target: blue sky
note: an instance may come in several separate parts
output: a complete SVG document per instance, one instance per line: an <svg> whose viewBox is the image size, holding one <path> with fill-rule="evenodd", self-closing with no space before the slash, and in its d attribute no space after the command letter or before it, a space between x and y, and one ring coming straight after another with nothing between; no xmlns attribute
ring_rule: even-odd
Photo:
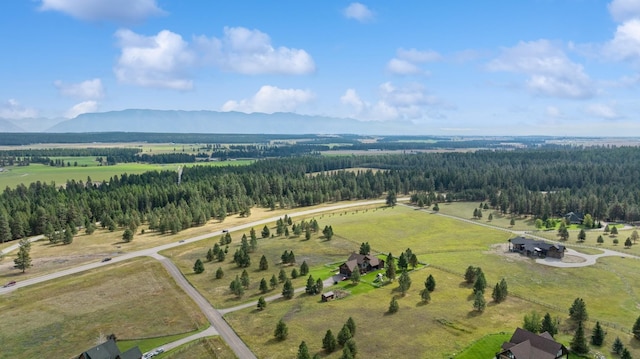
<svg viewBox="0 0 640 359"><path fill-rule="evenodd" d="M421 133L439 135L587 135L640 136L640 0L601 0L435 1L297 1L59 0L4 0L0 5L0 45L0 118L17 120L36 117L73 117L81 113L120 110L129 108L258 112L283 112L353 118L365 121L414 122Z"/></svg>

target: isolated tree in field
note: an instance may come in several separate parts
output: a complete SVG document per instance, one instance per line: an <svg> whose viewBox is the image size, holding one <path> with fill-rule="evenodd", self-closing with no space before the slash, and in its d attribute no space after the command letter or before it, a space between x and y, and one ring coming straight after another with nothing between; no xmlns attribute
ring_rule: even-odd
<svg viewBox="0 0 640 359"><path fill-rule="evenodd" d="M299 344L298 352L296 358L297 359L311 359L308 348L305 341L302 341L300 345Z"/></svg>
<svg viewBox="0 0 640 359"><path fill-rule="evenodd" d="M535 220L535 228L538 229L542 229L544 227L544 223L542 219L539 218Z"/></svg>
<svg viewBox="0 0 640 359"><path fill-rule="evenodd" d="M259 269L263 271L266 270L268 270L268 263L267 259L265 255L262 255L262 256L259 263Z"/></svg>
<svg viewBox="0 0 640 359"><path fill-rule="evenodd" d="M297 269L298 268L293 268L291 272L291 278L293 279L297 279L295 278L299 277L299 273Z"/></svg>
<svg viewBox="0 0 640 359"><path fill-rule="evenodd" d="M347 340L351 339L353 336L348 326L345 324L340 331L337 336L337 340L339 345L344 346Z"/></svg>
<svg viewBox="0 0 640 359"><path fill-rule="evenodd" d="M624 244L626 248L630 248L632 246L632 242L630 238L628 238L626 239Z"/></svg>
<svg viewBox="0 0 640 359"><path fill-rule="evenodd" d="M368 242L364 242L360 244L359 254L364 255L365 255L369 254L371 250L370 246Z"/></svg>
<svg viewBox="0 0 640 359"><path fill-rule="evenodd" d="M482 211L477 208L474 208L473 214L473 218L475 219L478 218L478 212L480 212Z"/></svg>
<svg viewBox="0 0 640 359"><path fill-rule="evenodd" d="M558 320L553 320L548 312L547 312L543 318L540 328L541 333L542 332L548 332L551 336L555 336L557 334L558 330Z"/></svg>
<svg viewBox="0 0 640 359"><path fill-rule="evenodd" d="M267 303L263 296L260 296L257 303L257 309L261 311L265 309L267 305Z"/></svg>
<svg viewBox="0 0 640 359"><path fill-rule="evenodd" d="M425 303L427 303L431 300L430 291L426 288L424 288L420 293L422 301Z"/></svg>
<svg viewBox="0 0 640 359"><path fill-rule="evenodd" d="M475 282L477 271L476 273L476 268L470 265L471 266L468 266L465 272L464 277L465 281L467 284L471 284Z"/></svg>
<svg viewBox="0 0 640 359"><path fill-rule="evenodd" d="M512 226L512 228L515 224L515 219L513 218L511 218L510 222L510 226Z"/></svg>
<svg viewBox="0 0 640 359"><path fill-rule="evenodd" d="M352 272L350 278L350 279L353 284L357 284L360 282L361 278L359 268L356 267Z"/></svg>
<svg viewBox="0 0 640 359"><path fill-rule="evenodd" d="M397 298L393 297L390 302L389 309L388 307L388 312L391 314L398 312L399 308L399 304L396 299Z"/></svg>
<svg viewBox="0 0 640 359"><path fill-rule="evenodd" d="M274 273L271 278L269 284L271 289L275 289L277 287L278 283L278 281Z"/></svg>
<svg viewBox="0 0 640 359"><path fill-rule="evenodd" d="M583 221L582 223L584 227L589 228L593 228L594 226L594 221L591 215L590 214L586 214L584 217Z"/></svg>
<svg viewBox="0 0 640 359"><path fill-rule="evenodd" d="M634 244L636 244L638 239L640 238L640 235L639 235L637 230L634 230L631 235L630 237Z"/></svg>
<svg viewBox="0 0 640 359"><path fill-rule="evenodd" d="M281 319L277 324L274 332L274 336L276 339L281 341L286 339L288 335L288 328L286 324Z"/></svg>
<svg viewBox="0 0 640 359"><path fill-rule="evenodd" d="M308 263L307 265L306 261L303 261L302 265L301 263L299 274L302 276L304 276L308 274L309 270Z"/></svg>
<svg viewBox="0 0 640 359"><path fill-rule="evenodd" d="M212 248L209 248L207 252L206 257L207 262L211 262L215 258L215 254L213 252Z"/></svg>
<svg viewBox="0 0 640 359"><path fill-rule="evenodd" d="M640 340L640 317L638 317L635 322L632 329L632 332L635 338Z"/></svg>
<svg viewBox="0 0 640 359"><path fill-rule="evenodd" d="M285 282L287 279L288 278L286 272L285 273L284 269L280 269L278 277L279 282Z"/></svg>
<svg viewBox="0 0 640 359"><path fill-rule="evenodd" d="M237 275L236 275L235 279L231 282L229 287L231 292L237 296L238 297L242 297L244 293L244 288L241 281Z"/></svg>
<svg viewBox="0 0 640 359"><path fill-rule="evenodd" d="M331 240L334 234L332 227L333 226L325 226L325 227L322 232L325 239L327 240Z"/></svg>
<svg viewBox="0 0 640 359"><path fill-rule="evenodd" d="M614 238L613 240L613 244L616 245L618 245L619 241L617 238Z"/></svg>
<svg viewBox="0 0 640 359"><path fill-rule="evenodd" d="M355 322L352 317L349 317L346 322L345 324L349 329L351 333L352 337L355 336L356 332L356 326Z"/></svg>
<svg viewBox="0 0 640 359"><path fill-rule="evenodd" d="M432 211L439 212L439 207L438 203L435 203L435 204L432 209L434 210Z"/></svg>
<svg viewBox="0 0 640 359"><path fill-rule="evenodd" d="M488 217L488 221L492 221L493 219L493 215L490 213Z"/></svg>
<svg viewBox="0 0 640 359"><path fill-rule="evenodd" d="M391 190L392 191L389 191L386 197L386 205L390 207L394 207L396 205L397 201L397 199L395 191Z"/></svg>
<svg viewBox="0 0 640 359"><path fill-rule="evenodd" d="M385 266L386 264L386 269L385 273L388 279L392 281L395 280L396 276L396 265L395 260L392 254L390 253L389 253L386 259Z"/></svg>
<svg viewBox="0 0 640 359"><path fill-rule="evenodd" d="M523 321L523 328L533 333L536 333L541 332L541 319L539 314L535 311L531 311L529 314L525 314Z"/></svg>
<svg viewBox="0 0 640 359"><path fill-rule="evenodd" d="M349 338L345 343L344 347L349 349L349 350L354 358L356 357L357 353L357 348L356 343L354 338Z"/></svg>
<svg viewBox="0 0 640 359"><path fill-rule="evenodd" d="M268 238L270 235L270 231L267 225L265 225L262 230L261 233L262 238Z"/></svg>
<svg viewBox="0 0 640 359"><path fill-rule="evenodd" d="M216 258L218 262L223 262L225 260L226 254L224 250L221 250L217 253Z"/></svg>
<svg viewBox="0 0 640 359"><path fill-rule="evenodd" d="M340 357L340 359L354 359L354 357L350 350L351 349L347 346L344 346L343 349L342 354Z"/></svg>
<svg viewBox="0 0 640 359"><path fill-rule="evenodd" d="M573 303L569 310L570 317L573 321L578 322L583 322L587 320L588 316L586 308L586 304L582 298L576 298Z"/></svg>
<svg viewBox="0 0 640 359"><path fill-rule="evenodd" d="M499 303L503 301L507 298L508 294L508 289L507 284L505 279L503 278L500 282L496 284L492 293L492 297L495 302Z"/></svg>
<svg viewBox="0 0 640 359"><path fill-rule="evenodd" d="M581 229L578 235L578 239L580 242L584 242L586 239L586 233L584 229Z"/></svg>
<svg viewBox="0 0 640 359"><path fill-rule="evenodd" d="M620 355L621 355L623 350L625 349L623 344L619 337L618 338L617 336L612 345L612 350L615 354Z"/></svg>
<svg viewBox="0 0 640 359"><path fill-rule="evenodd" d="M203 273L205 269L204 266L203 262L199 259L197 259L194 264L193 269L196 274L198 274Z"/></svg>
<svg viewBox="0 0 640 359"><path fill-rule="evenodd" d="M134 236L134 234L132 230L128 228L126 229L125 229L122 236L122 240L127 243L132 241Z"/></svg>
<svg viewBox="0 0 640 359"><path fill-rule="evenodd" d="M578 326L574 335L573 339L571 340L570 347L573 352L580 354L585 354L589 352L589 350L585 336L583 325L582 321L578 321Z"/></svg>
<svg viewBox="0 0 640 359"><path fill-rule="evenodd" d="M429 292L433 292L435 290L436 284L436 283L435 279L430 273L425 282L425 290L426 288Z"/></svg>
<svg viewBox="0 0 640 359"><path fill-rule="evenodd" d="M475 293L473 306L474 310L479 311L477 312L482 312L485 310L486 306L486 302L484 298L483 292L479 291Z"/></svg>
<svg viewBox="0 0 640 359"><path fill-rule="evenodd" d="M311 230L308 226L305 231L305 240L307 240L307 241L311 239Z"/></svg>
<svg viewBox="0 0 640 359"><path fill-rule="evenodd" d="M628 349L627 348L623 348L621 353L620 356L621 359L632 359L632 357Z"/></svg>
<svg viewBox="0 0 640 359"><path fill-rule="evenodd" d="M610 235L616 236L614 235L618 235L618 230L616 226L613 226L611 229L610 233L612 234Z"/></svg>
<svg viewBox="0 0 640 359"><path fill-rule="evenodd" d="M282 295L285 299L289 299L293 298L294 294L294 288L290 280L288 279L286 279L283 286Z"/></svg>
<svg viewBox="0 0 640 359"><path fill-rule="evenodd" d="M332 333L330 329L328 329L323 339L322 343L322 347L327 353L331 353L335 350L337 346L337 342L336 339Z"/></svg>
<svg viewBox="0 0 640 359"><path fill-rule="evenodd" d="M224 273L222 268L221 267L217 267L219 268L217 269L215 275L216 279L222 279L224 277Z"/></svg>
<svg viewBox="0 0 640 359"><path fill-rule="evenodd" d="M599 235L597 238L597 243L600 244L604 243L604 239L602 235Z"/></svg>
<svg viewBox="0 0 640 359"><path fill-rule="evenodd" d="M269 289L268 284L265 278L262 278L259 285L259 289L263 294L267 292L268 292Z"/></svg>
<svg viewBox="0 0 640 359"><path fill-rule="evenodd" d="M27 238L19 240L19 247L18 251L17 256L14 260L15 266L19 269L21 269L23 274L26 270L32 266L32 260L30 256L31 243Z"/></svg>
<svg viewBox="0 0 640 359"><path fill-rule="evenodd" d="M610 224L607 224L604 229L605 234L606 233L610 233L611 229L609 225Z"/></svg>
<svg viewBox="0 0 640 359"><path fill-rule="evenodd" d="M250 237L252 240L257 239L256 232L254 228L252 227L250 230Z"/></svg>
<svg viewBox="0 0 640 359"><path fill-rule="evenodd" d="M605 333L599 322L600 321L597 321L592 333L591 340L591 344L596 346L600 346L602 345L604 341Z"/></svg>
<svg viewBox="0 0 640 359"><path fill-rule="evenodd" d="M559 236L561 240L565 241L568 240L569 236L569 233L564 223L565 222L562 222L558 230L558 236Z"/></svg>
<svg viewBox="0 0 640 359"><path fill-rule="evenodd" d="M322 293L324 284L321 278L318 278L316 281L316 293Z"/></svg>
<svg viewBox="0 0 640 359"><path fill-rule="evenodd" d="M403 271L399 278L398 283L399 283L399 287L398 288L404 297L406 293L409 289L411 285L411 280L409 275L407 271Z"/></svg>

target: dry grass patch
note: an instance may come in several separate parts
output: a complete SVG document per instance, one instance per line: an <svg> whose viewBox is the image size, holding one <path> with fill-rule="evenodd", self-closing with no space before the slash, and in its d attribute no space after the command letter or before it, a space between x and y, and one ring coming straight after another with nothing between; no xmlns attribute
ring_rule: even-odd
<svg viewBox="0 0 640 359"><path fill-rule="evenodd" d="M107 267L80 273L43 283L35 287L22 288L0 297L0 322L11 323L11 330L0 330L0 340L3 344L0 357L7 358L23 357L28 358L50 357L55 358L67 358L95 345L94 341L101 334L115 333L118 338L124 339L163 336L193 331L209 324L192 300L182 292L160 264L154 260L145 258L114 264Z"/></svg>

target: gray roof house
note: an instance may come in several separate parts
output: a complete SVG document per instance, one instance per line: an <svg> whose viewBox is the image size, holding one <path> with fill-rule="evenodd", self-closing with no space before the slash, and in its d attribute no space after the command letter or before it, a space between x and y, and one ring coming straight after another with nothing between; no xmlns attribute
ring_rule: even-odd
<svg viewBox="0 0 640 359"><path fill-rule="evenodd" d="M550 359L569 358L569 350L563 345L555 341L549 333L545 332L539 335L517 327L509 342L503 343L501 351L496 354L496 359Z"/></svg>
<svg viewBox="0 0 640 359"><path fill-rule="evenodd" d="M513 252L518 252L527 256L542 257L563 258L566 250L565 246L558 244L522 237L518 237L509 239L509 250Z"/></svg>
<svg viewBox="0 0 640 359"><path fill-rule="evenodd" d="M77 359L142 359L142 354L140 350L137 346L130 349L122 353L120 351L116 344L115 340L111 338L105 342L94 347L84 352L77 357Z"/></svg>

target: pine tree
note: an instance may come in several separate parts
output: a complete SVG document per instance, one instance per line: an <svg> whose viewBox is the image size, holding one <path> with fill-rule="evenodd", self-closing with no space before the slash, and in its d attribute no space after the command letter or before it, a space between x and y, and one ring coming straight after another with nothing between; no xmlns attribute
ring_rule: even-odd
<svg viewBox="0 0 640 359"><path fill-rule="evenodd" d="M396 267L395 260L392 254L390 253L389 253L386 260L386 273L385 273L388 279L392 281L395 280L396 276Z"/></svg>
<svg viewBox="0 0 640 359"><path fill-rule="evenodd" d="M350 338L345 343L344 347L349 349L353 357L356 357L357 353L357 348L355 340L356 339Z"/></svg>
<svg viewBox="0 0 640 359"><path fill-rule="evenodd" d="M350 350L348 346L344 346L346 347L343 347L343 351L341 356L340 359L354 359L354 357Z"/></svg>
<svg viewBox="0 0 640 359"><path fill-rule="evenodd" d="M240 279L242 286L247 290L250 284L250 279L247 271L245 270L242 271Z"/></svg>
<svg viewBox="0 0 640 359"><path fill-rule="evenodd" d="M588 319L588 315L586 309L586 304L582 298L576 298L573 303L569 310L570 318L577 322L583 322Z"/></svg>
<svg viewBox="0 0 640 359"><path fill-rule="evenodd" d="M312 275L309 275L305 289L305 292L310 295L314 295L318 293L317 292L316 282L313 277Z"/></svg>
<svg viewBox="0 0 640 359"><path fill-rule="evenodd" d="M285 299L289 299L293 298L294 294L294 288L290 280L288 279L287 278L283 286L282 295Z"/></svg>
<svg viewBox="0 0 640 359"><path fill-rule="evenodd" d="M19 240L19 247L18 251L17 256L14 260L14 265L24 273L26 270L32 266L32 260L30 255L31 244L27 238Z"/></svg>
<svg viewBox="0 0 640 359"><path fill-rule="evenodd" d="M599 235L597 238L597 243L600 244L604 243L604 239L602 235Z"/></svg>
<svg viewBox="0 0 640 359"><path fill-rule="evenodd" d="M263 271L266 270L268 270L268 266L269 267L267 259L265 255L262 255L262 256L259 263L259 269Z"/></svg>
<svg viewBox="0 0 640 359"><path fill-rule="evenodd" d="M303 261L303 262L300 267L300 272L299 272L301 276L306 276L308 274L309 270L309 268L306 262L307 261Z"/></svg>
<svg viewBox="0 0 640 359"><path fill-rule="evenodd" d="M411 285L411 280L409 275L407 271L403 271L399 278L399 287L398 287L403 296L404 296L409 289Z"/></svg>
<svg viewBox="0 0 640 359"><path fill-rule="evenodd" d="M291 272L291 277L292 279L296 279L299 275L298 270L295 268L293 268Z"/></svg>
<svg viewBox="0 0 640 359"><path fill-rule="evenodd" d="M584 229L581 229L578 235L578 239L580 242L584 242L586 239L586 233Z"/></svg>
<svg viewBox="0 0 640 359"><path fill-rule="evenodd" d="M224 277L224 273L222 268L220 267L218 267L217 271L216 269L216 273L215 275L216 279L222 279Z"/></svg>
<svg viewBox="0 0 640 359"><path fill-rule="evenodd" d="M633 334L636 339L640 339L640 317L638 317L635 322L633 326L632 331Z"/></svg>
<svg viewBox="0 0 640 359"><path fill-rule="evenodd" d="M352 317L349 317L346 322L345 324L349 329L352 336L352 337L355 336L356 332L356 326L355 322Z"/></svg>
<svg viewBox="0 0 640 359"><path fill-rule="evenodd" d="M265 309L267 305L266 301L263 296L259 297L257 304L257 309L261 311Z"/></svg>
<svg viewBox="0 0 640 359"><path fill-rule="evenodd" d="M621 359L632 359L632 357L628 349L627 348L623 348L621 353L620 356Z"/></svg>
<svg viewBox="0 0 640 359"><path fill-rule="evenodd" d="M197 274L203 273L205 269L204 266L203 262L199 259L197 259L193 267L193 271Z"/></svg>
<svg viewBox="0 0 640 359"><path fill-rule="evenodd" d="M397 262L398 268L402 270L402 271L406 271L408 267L408 261L406 256L405 253L401 253L401 254L399 257Z"/></svg>
<svg viewBox="0 0 640 359"><path fill-rule="evenodd" d="M278 279L281 283L286 281L288 277L287 276L286 271L285 273L284 269L281 269L279 272Z"/></svg>
<svg viewBox="0 0 640 359"><path fill-rule="evenodd" d="M583 325L582 321L578 321L578 326L574 336L570 344L571 350L579 354L585 354L589 352L589 350L585 336Z"/></svg>
<svg viewBox="0 0 640 359"><path fill-rule="evenodd" d="M622 342L619 337L618 338L617 336L612 345L612 351L617 354L620 355L621 355L623 350L624 350L624 346Z"/></svg>
<svg viewBox="0 0 640 359"><path fill-rule="evenodd" d="M288 328L286 324L281 319L277 324L274 333L274 335L276 339L281 341L286 339L288 335Z"/></svg>
<svg viewBox="0 0 640 359"><path fill-rule="evenodd" d="M353 336L349 329L349 327L345 324L340 331L337 336L337 340L339 345L344 346L347 340L351 339Z"/></svg>
<svg viewBox="0 0 640 359"><path fill-rule="evenodd" d="M269 283L271 289L275 289L277 287L278 283L278 281L275 275L272 275L272 276Z"/></svg>
<svg viewBox="0 0 640 359"><path fill-rule="evenodd" d="M429 292L433 292L434 291L436 286L436 282L434 278L430 273L425 282L425 287Z"/></svg>
<svg viewBox="0 0 640 359"><path fill-rule="evenodd" d="M542 321L541 327L540 330L542 332L548 332L551 336L555 336L556 335L558 331L556 321L554 321L551 317L549 313L546 313Z"/></svg>
<svg viewBox="0 0 640 359"><path fill-rule="evenodd" d="M6 213L7 212L1 211L0 214L0 243L3 243L11 240L12 236L8 217Z"/></svg>
<svg viewBox="0 0 640 359"><path fill-rule="evenodd" d="M483 295L483 292L479 291L475 293L473 306L474 310L479 311L477 312L482 312L485 310L486 306L486 302Z"/></svg>
<svg viewBox="0 0 640 359"><path fill-rule="evenodd" d="M368 242L362 242L359 250L359 254L363 255L367 255L370 254L370 246Z"/></svg>
<svg viewBox="0 0 640 359"><path fill-rule="evenodd" d="M484 293L486 286L486 280L482 270L478 267L477 269L476 267L476 280L475 280L473 288L474 294L478 292Z"/></svg>
<svg viewBox="0 0 640 359"><path fill-rule="evenodd" d="M332 330L327 330L322 342L322 347L327 353L331 353L335 350L337 346L337 342L331 331Z"/></svg>
<svg viewBox="0 0 640 359"><path fill-rule="evenodd" d="M595 327L594 327L591 339L591 344L596 346L600 346L603 344L604 340L605 333L600 324L597 320Z"/></svg>
<svg viewBox="0 0 640 359"><path fill-rule="evenodd" d="M471 284L475 282L476 280L476 275L477 273L476 268L470 265L471 266L468 266L465 272L464 277L465 281L467 284Z"/></svg>
<svg viewBox="0 0 640 359"><path fill-rule="evenodd" d="M261 234L262 238L268 238L270 235L270 231L267 225L265 225L262 230Z"/></svg>
<svg viewBox="0 0 640 359"><path fill-rule="evenodd" d="M210 247L207 252L206 257L207 262L212 262L215 257L214 253L213 255L213 251Z"/></svg>
<svg viewBox="0 0 640 359"><path fill-rule="evenodd" d="M425 303L427 303L431 300L430 291L426 288L420 292L422 301Z"/></svg>
<svg viewBox="0 0 640 359"><path fill-rule="evenodd" d="M307 346L305 341L302 341L299 347L296 359L311 359Z"/></svg>
<svg viewBox="0 0 640 359"><path fill-rule="evenodd" d="M66 244L71 244L73 241L73 231L71 226L67 224L65 231L64 230L63 244L68 245ZM123 241L128 242L130 242L133 238L133 234L130 229L127 228L124 232L123 237ZM125 238L125 234L127 234L127 238Z"/></svg>
<svg viewBox="0 0 640 359"><path fill-rule="evenodd" d="M392 314L398 312L399 308L399 305L395 297L393 297L390 303L389 307L388 312Z"/></svg>
<svg viewBox="0 0 640 359"><path fill-rule="evenodd" d="M324 284L321 278L318 278L316 281L316 293L322 293Z"/></svg>

